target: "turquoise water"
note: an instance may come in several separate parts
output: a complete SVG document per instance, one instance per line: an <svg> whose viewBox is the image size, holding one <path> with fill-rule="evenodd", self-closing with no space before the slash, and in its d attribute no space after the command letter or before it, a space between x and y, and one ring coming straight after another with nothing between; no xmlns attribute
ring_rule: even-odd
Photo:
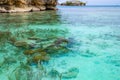
<svg viewBox="0 0 120 80"><path fill-rule="evenodd" d="M0 80L120 80L120 25L120 7L69 7L61 6L63 7L58 6L59 10L57 11L47 11L39 12L27 13L23 13L1 14L0 16L0 70ZM56 39L57 38L64 38L68 40L69 40L69 42L67 46L68 51L58 50L59 51L55 51L51 52L55 54L50 54L50 59L47 61L42 61L40 66L41 67L36 67L37 64L39 66L39 64L32 63L28 64L27 60L29 56L24 55L25 48L18 47L14 45L14 44L10 42L11 38L12 36L12 40L13 42L15 38L18 41L26 41L30 43L37 44L34 40L28 40L28 38L33 37L43 39L39 43L43 43L43 47L45 45L51 44L52 40ZM29 66L31 69L27 70Z"/></svg>

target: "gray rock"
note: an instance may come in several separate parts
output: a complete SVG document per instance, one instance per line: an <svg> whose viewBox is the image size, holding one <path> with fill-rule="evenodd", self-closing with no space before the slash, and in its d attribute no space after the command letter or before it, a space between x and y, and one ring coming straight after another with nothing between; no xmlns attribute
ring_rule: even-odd
<svg viewBox="0 0 120 80"><path fill-rule="evenodd" d="M71 78L76 78L79 72L79 69L74 67L70 69L66 72L62 73L62 78L68 79Z"/></svg>

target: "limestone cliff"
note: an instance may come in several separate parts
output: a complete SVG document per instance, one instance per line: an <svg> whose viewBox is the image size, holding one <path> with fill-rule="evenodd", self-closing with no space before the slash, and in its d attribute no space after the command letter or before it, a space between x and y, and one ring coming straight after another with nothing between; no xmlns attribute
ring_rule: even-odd
<svg viewBox="0 0 120 80"><path fill-rule="evenodd" d="M0 12L27 12L34 11L49 10L55 10L56 9L57 1L58 0L0 0Z"/></svg>

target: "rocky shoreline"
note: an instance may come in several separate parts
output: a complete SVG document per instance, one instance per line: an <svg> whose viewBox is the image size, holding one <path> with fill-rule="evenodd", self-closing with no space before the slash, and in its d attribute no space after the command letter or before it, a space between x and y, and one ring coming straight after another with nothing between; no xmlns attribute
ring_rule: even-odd
<svg viewBox="0 0 120 80"><path fill-rule="evenodd" d="M56 10L57 0L1 0L0 3L0 13L6 13L21 12L32 12L37 11L52 10Z"/></svg>

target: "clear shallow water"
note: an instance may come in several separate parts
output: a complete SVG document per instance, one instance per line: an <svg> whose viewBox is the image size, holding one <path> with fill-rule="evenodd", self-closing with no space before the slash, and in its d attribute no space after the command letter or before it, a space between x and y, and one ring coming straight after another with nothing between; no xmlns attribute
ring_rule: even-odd
<svg viewBox="0 0 120 80"><path fill-rule="evenodd" d="M70 39L72 44L69 47L70 51L66 53L60 52L63 54L53 54L48 62L44 62L42 63L45 69L48 71L52 69L56 70L60 73L66 72L67 71L72 68L76 68L77 75L76 77L68 78L62 78L62 80L120 80L120 27L120 20L119 22L120 16L120 7L67 7L61 6L63 7L57 7L60 9L57 11L49 11L29 13L21 13L5 14L1 14L0 17L0 31L8 31L13 33L11 34L17 36L17 40L25 39L33 36L42 38L61 37L65 38ZM5 37L5 39L1 37L0 56L1 57L0 64L0 80L9 80L11 79L7 76L13 76L11 80L15 80L13 72L15 69L21 65L20 62L22 62L26 63L27 59L25 55L23 53L24 50L20 48L16 47L8 42ZM60 80L58 79L53 79L48 76L47 77L43 77L43 79L38 78L40 79L35 78L32 80ZM32 65L35 70L36 68Z"/></svg>

